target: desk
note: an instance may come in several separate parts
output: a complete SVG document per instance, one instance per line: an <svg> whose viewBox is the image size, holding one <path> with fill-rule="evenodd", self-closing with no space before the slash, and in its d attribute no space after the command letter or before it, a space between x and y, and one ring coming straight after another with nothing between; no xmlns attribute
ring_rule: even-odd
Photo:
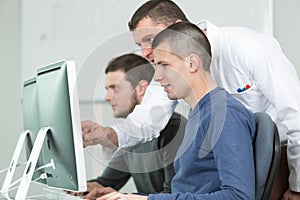
<svg viewBox="0 0 300 200"><path fill-rule="evenodd" d="M67 194L65 192L58 190L53 189L51 188L47 188L47 186L44 187L39 193L33 194L28 194L26 198L26 200L78 200L83 198L79 197L78 197ZM6 198L0 197L0 200L7 200ZM13 197L10 198L14 199Z"/></svg>

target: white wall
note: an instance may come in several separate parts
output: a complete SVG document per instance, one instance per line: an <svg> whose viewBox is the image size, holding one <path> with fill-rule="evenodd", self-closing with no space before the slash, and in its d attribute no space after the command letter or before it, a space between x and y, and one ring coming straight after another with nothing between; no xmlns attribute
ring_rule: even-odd
<svg viewBox="0 0 300 200"><path fill-rule="evenodd" d="M20 2L17 0L1 0L0 3L0 65L0 89L1 93L0 104L0 132L1 136L0 145L1 151L0 166L0 170L8 167L17 139L22 130L22 122L21 101L20 94L21 96L20 84L21 86L20 59ZM4 177L4 174L0 174L0 183L2 186L2 181Z"/></svg>
<svg viewBox="0 0 300 200"><path fill-rule="evenodd" d="M145 0L131 1L133 0L91 0L87 2L75 0L67 0L63 1L53 0L45 1L31 0L29 1L23 1L21 9L22 13L22 52L21 56L22 76L23 81L30 78L35 75L36 68L55 61L66 58L71 58L75 59L77 65L78 77L79 97L81 101L92 106L84 113L90 113L89 118L91 119L107 117L101 110L95 110L92 105L104 99L105 90L103 90L104 78L104 70L108 61L112 58L124 53L140 51L133 42L131 34L128 30L127 23L134 12ZM219 25L242 25L272 35L273 27L272 19L270 17L272 11L269 6L269 0L236 0L220 1L216 0L206 1L193 0L189 1L179 0L174 0L185 12L191 21L196 22L204 18L210 20Z"/></svg>
<svg viewBox="0 0 300 200"><path fill-rule="evenodd" d="M275 18L275 36L279 41L281 45L283 50L291 61L295 65L299 78L300 76L300 39L299 40L300 32L300 20L299 22L300 13L299 15L300 1L298 0L275 0L275 5L274 9L275 15L274 20Z"/></svg>

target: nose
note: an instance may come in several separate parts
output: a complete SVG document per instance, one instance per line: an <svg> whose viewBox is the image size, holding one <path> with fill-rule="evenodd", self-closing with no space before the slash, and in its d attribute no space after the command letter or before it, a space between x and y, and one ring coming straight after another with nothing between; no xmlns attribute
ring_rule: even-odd
<svg viewBox="0 0 300 200"><path fill-rule="evenodd" d="M149 46L145 46L143 47L142 48L142 57L147 59L151 62L154 62L153 51L153 49Z"/></svg>
<svg viewBox="0 0 300 200"><path fill-rule="evenodd" d="M155 67L154 79L155 81L160 82L162 79L162 71L160 67L158 66Z"/></svg>
<svg viewBox="0 0 300 200"><path fill-rule="evenodd" d="M113 95L113 89L109 88L109 90L108 88L105 96L105 101L109 102L110 103L111 103Z"/></svg>

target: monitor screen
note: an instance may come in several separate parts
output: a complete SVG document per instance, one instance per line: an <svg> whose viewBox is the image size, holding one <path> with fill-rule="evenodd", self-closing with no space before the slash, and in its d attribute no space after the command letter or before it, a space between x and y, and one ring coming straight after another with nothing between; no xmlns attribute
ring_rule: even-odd
<svg viewBox="0 0 300 200"><path fill-rule="evenodd" d="M39 120L37 92L36 78L32 78L24 82L23 89L23 99L22 103L23 111L23 120L24 130L28 130L30 134L27 134L27 137L25 143L26 154L27 160L28 160L35 141L40 128ZM41 170L36 170L32 178L34 180L36 180L41 183L46 183L46 179L38 179L43 172L45 171ZM41 153L37 162L36 169L42 166L44 162L43 161L42 153Z"/></svg>
<svg viewBox="0 0 300 200"><path fill-rule="evenodd" d="M44 164L54 162L55 168L50 167L44 169L48 176L46 180L48 186L73 191L86 191L85 163L84 159L82 138L78 96L76 85L76 70L74 61L65 60L37 69L37 74L36 81L38 102L39 120L40 127L50 127L51 131L47 133L42 149L43 159Z"/></svg>

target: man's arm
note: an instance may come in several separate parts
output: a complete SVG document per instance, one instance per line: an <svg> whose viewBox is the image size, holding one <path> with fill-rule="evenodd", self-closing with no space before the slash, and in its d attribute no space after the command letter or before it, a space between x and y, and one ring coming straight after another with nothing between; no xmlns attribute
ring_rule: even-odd
<svg viewBox="0 0 300 200"><path fill-rule="evenodd" d="M110 167L107 167L101 176L96 178L97 179L89 180L89 182L91 182L96 181L104 187L110 187L116 190L118 190L123 187L128 180L131 176L131 174L130 173L117 170Z"/></svg>
<svg viewBox="0 0 300 200"><path fill-rule="evenodd" d="M118 156L120 157L114 158L112 159L109 164L105 169L101 176L100 176L95 179L89 180L88 183L95 183L99 184L100 187L96 187L89 189L88 187L88 191L89 193L83 198L90 199L94 199L101 196L114 191L117 191L123 187L131 176L131 175L128 171L128 169L123 156ZM123 169L123 171L117 170L121 168Z"/></svg>
<svg viewBox="0 0 300 200"><path fill-rule="evenodd" d="M159 136L161 130L163 130L170 118L175 108L177 101L173 101L169 99L163 89L158 82L152 81L151 82L146 91L145 95L141 104L136 106L134 110L123 122L116 124L110 128L111 127L103 127L95 123L87 122L82 122L83 138L83 142L84 146L100 144L113 149L122 148L133 146L140 143L149 141Z"/></svg>

